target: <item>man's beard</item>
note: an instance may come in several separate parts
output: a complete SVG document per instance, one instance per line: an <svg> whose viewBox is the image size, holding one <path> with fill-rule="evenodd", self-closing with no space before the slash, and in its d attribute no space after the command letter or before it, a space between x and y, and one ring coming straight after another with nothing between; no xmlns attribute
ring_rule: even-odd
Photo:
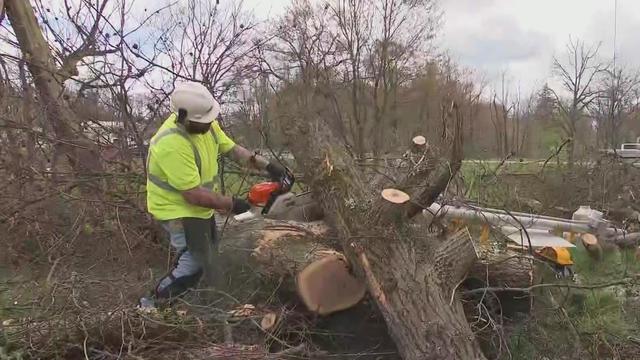
<svg viewBox="0 0 640 360"><path fill-rule="evenodd" d="M191 121L187 121L185 125L185 129L188 133L193 134L203 134L207 133L210 129L211 125L211 123L200 123Z"/></svg>

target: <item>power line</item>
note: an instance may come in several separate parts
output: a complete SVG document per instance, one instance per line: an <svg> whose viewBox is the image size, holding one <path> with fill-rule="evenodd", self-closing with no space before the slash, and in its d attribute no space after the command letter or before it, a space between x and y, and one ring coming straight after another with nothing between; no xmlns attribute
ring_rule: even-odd
<svg viewBox="0 0 640 360"><path fill-rule="evenodd" d="M616 66L616 57L617 37L617 24L618 4L618 0L614 0L614 29L613 50L613 70L615 74Z"/></svg>

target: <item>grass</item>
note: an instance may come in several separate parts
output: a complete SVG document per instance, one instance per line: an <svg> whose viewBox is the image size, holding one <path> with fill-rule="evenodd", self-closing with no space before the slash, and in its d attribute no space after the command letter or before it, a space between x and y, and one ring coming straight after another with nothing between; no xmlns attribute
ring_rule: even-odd
<svg viewBox="0 0 640 360"><path fill-rule="evenodd" d="M590 336L596 336L600 335L609 337L610 336L621 338L630 335L633 330L633 324L626 321L623 310L621 298L610 291L602 290L587 292L583 301L572 304L569 309L570 316L575 319L576 326L583 335Z"/></svg>
<svg viewBox="0 0 640 360"><path fill-rule="evenodd" d="M617 348L629 347L628 337L640 338L640 303L633 305L637 309L628 309L630 297L640 296L640 286L629 285L590 290L568 289L560 288L554 290L554 298L565 310L570 320L547 298L548 290L539 293L535 298L536 305L527 321L510 330L507 341L513 359L565 358L574 351L575 337L572 327L576 328L583 353L591 354L591 358L613 358ZM502 164L498 161L465 161L461 169L461 175L467 188L467 198L495 207L504 207L515 210L520 196L536 199L536 191L546 190L535 188L527 182L527 177L511 177L511 183L502 174L539 174L543 162L511 162ZM640 273L640 263L635 257L635 250L605 249L601 261L594 261L581 244L571 250L577 280L582 284L600 284L625 279ZM563 165L550 160L545 169L545 176L561 172ZM560 186L567 186L567 191L573 193L572 185L558 182ZM555 281L552 275L545 277L545 282ZM572 195L564 193L563 199Z"/></svg>
<svg viewBox="0 0 640 360"><path fill-rule="evenodd" d="M516 327L515 331L509 339L509 348L512 355L512 360L526 360L533 359L536 354L536 347L529 339L528 332L526 326L521 325Z"/></svg>
<svg viewBox="0 0 640 360"><path fill-rule="evenodd" d="M509 347L514 359L525 359L538 358L543 355L549 358L561 358L571 351L575 339L570 326L574 326L579 336L583 351L589 352L593 358L611 358L609 352L614 353L616 348L623 346L628 336L638 338L640 334L639 320L633 311L624 311L628 293L640 290L631 286L613 286L605 288L589 290L555 288L554 293L557 303L565 309L570 319L571 325L558 308L544 298L545 293L541 292L536 300L538 303L532 317L527 323L517 327L509 337ZM626 278L633 274L640 273L640 264L634 257L633 250L617 250L605 251L602 261L593 261L583 246L579 245L571 250L574 263L573 268L580 284L600 284Z"/></svg>
<svg viewBox="0 0 640 360"><path fill-rule="evenodd" d="M0 359L5 360L20 360L26 358L24 351L20 349L20 346L13 341L11 337L11 322L18 314L11 310L14 308L10 298L9 288L6 283L2 279L2 268L0 268L0 323L3 325L0 325Z"/></svg>
<svg viewBox="0 0 640 360"><path fill-rule="evenodd" d="M474 160L464 161L460 170L460 174L466 186L466 197L480 202L493 201L500 201L512 195L504 190L506 190L499 180L499 177L503 174L538 174L542 168L543 162L526 160L521 162L515 162L511 161L502 164L500 161ZM550 162L545 166L545 171L552 171L559 165Z"/></svg>
<svg viewBox="0 0 640 360"><path fill-rule="evenodd" d="M575 272L579 275L581 281L588 284L600 283L625 278L632 274L636 274L640 273L640 263L635 258L635 249L612 249L604 251L602 260L598 261L593 260L582 245L578 244L575 248L571 249Z"/></svg>

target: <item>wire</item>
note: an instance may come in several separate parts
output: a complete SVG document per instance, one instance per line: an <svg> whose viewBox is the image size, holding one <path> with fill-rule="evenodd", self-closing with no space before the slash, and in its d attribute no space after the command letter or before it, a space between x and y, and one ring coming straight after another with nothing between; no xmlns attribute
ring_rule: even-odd
<svg viewBox="0 0 640 360"><path fill-rule="evenodd" d="M615 75L616 67L616 57L617 37L617 24L618 4L618 0L614 0L614 29L613 50L613 69Z"/></svg>

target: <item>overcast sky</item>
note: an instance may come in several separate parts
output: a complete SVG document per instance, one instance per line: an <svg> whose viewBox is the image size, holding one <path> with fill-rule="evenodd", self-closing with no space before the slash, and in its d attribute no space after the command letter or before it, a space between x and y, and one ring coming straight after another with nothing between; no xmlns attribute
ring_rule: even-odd
<svg viewBox="0 0 640 360"><path fill-rule="evenodd" d="M554 54L562 55L565 43L569 40L569 36L578 37L589 43L602 42L601 55L609 59L613 56L614 10L615 0L440 0L440 6L445 11L444 24L438 43L441 50L447 50L459 62L483 72L489 81L496 81L502 70L508 70L514 87L519 84L524 92L537 88L550 77L552 58ZM633 67L640 68L640 0L618 0L617 51L619 63L626 63ZM290 0L245 0L246 8L253 9L259 19L279 15Z"/></svg>

